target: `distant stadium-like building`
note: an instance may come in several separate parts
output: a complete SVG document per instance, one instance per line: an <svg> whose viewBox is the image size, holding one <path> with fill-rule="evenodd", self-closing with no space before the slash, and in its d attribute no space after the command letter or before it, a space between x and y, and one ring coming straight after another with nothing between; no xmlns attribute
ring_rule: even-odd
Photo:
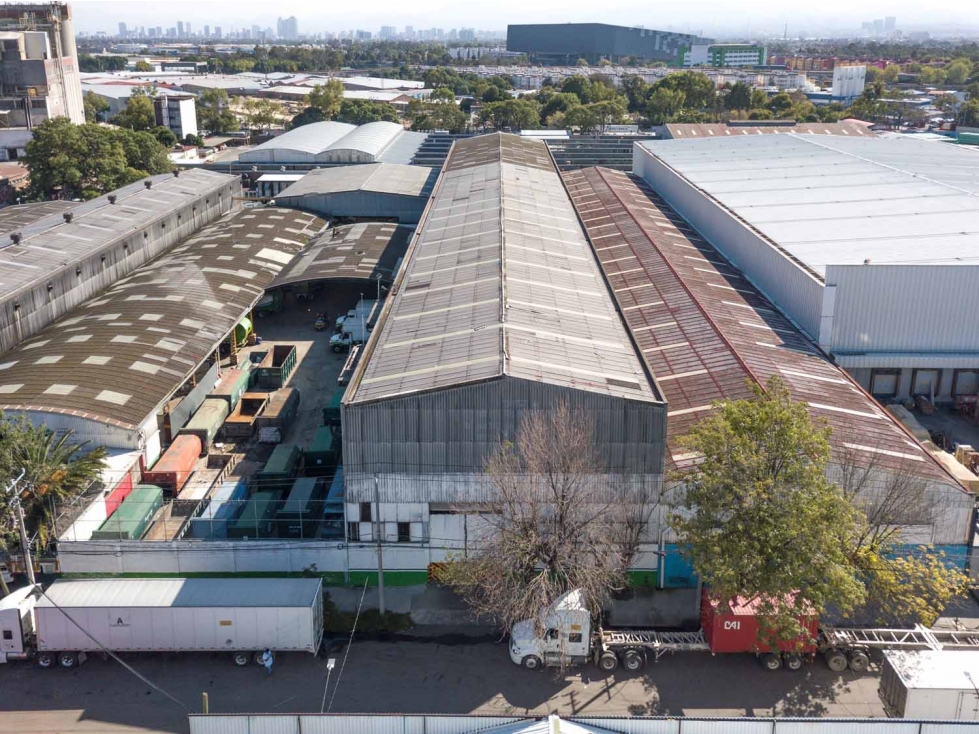
<svg viewBox="0 0 979 734"><path fill-rule="evenodd" d="M582 58L591 63L597 63L604 58L614 62L630 57L647 61L662 61L672 66L684 66L684 55L694 46L707 46L711 40L688 34L598 23L566 23L562 24L525 24L509 25L507 33L507 50L525 53L539 59L555 63L572 64Z"/></svg>

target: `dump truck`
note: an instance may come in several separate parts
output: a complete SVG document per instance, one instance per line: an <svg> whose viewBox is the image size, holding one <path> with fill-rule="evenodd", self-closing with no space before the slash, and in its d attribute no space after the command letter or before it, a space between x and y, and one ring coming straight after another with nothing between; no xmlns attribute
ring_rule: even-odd
<svg viewBox="0 0 979 734"><path fill-rule="evenodd" d="M928 630L920 626L912 629L866 628L842 628L820 625L816 615L801 616L798 620L807 633L796 640L782 640L772 647L759 639L760 614L757 600L737 598L722 602L711 598L705 590L701 600L701 629L694 631L647 629L607 629L595 624L581 592L576 590L565 593L542 613L539 620L528 619L515 624L511 632L509 651L511 661L528 669L585 664L591 661L608 674L621 666L630 671L640 671L650 660L657 662L664 654L682 652L753 653L767 670L800 670L808 659L820 653L834 673L849 669L861 674L869 668L871 650L920 649L979 650L979 631Z"/></svg>
<svg viewBox="0 0 979 734"><path fill-rule="evenodd" d="M25 587L0 600L0 663L33 659L41 668L76 668L92 653L151 652L227 652L238 666L247 665L268 648L276 652L318 652L323 634L322 580L303 578L100 578L56 581L46 589L39 586Z"/></svg>

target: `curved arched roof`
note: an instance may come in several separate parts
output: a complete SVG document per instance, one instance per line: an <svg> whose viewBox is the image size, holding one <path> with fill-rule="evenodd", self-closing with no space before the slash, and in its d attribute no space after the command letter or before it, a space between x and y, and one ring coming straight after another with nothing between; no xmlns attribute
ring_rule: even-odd
<svg viewBox="0 0 979 734"><path fill-rule="evenodd" d="M134 430L164 402L262 296L265 289L325 224L320 218L296 211L270 208L237 210L204 228L160 258L144 266L20 345L0 356L0 410L65 414Z"/></svg>
<svg viewBox="0 0 979 734"><path fill-rule="evenodd" d="M379 121L362 125L329 146L317 159L326 162L331 162L349 159L351 153L357 158L366 159L372 162L396 139L404 132L404 128L399 124L390 122Z"/></svg>
<svg viewBox="0 0 979 734"><path fill-rule="evenodd" d="M325 151L342 138L357 129L355 125L330 121L325 121L302 126L278 136L242 154L238 160L244 163L255 162L294 162L298 160L313 162L317 155Z"/></svg>

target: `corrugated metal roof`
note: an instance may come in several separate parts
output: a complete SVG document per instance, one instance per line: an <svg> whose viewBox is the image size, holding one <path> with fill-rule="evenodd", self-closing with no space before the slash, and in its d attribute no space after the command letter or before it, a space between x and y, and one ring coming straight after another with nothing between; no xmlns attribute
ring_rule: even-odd
<svg viewBox="0 0 979 734"><path fill-rule="evenodd" d="M78 206L78 202L62 201L51 201L8 206L0 208L0 236L5 236L33 223L52 215L59 215Z"/></svg>
<svg viewBox="0 0 979 734"><path fill-rule="evenodd" d="M376 159L381 162L396 164L407 164L411 163L418 151L428 138L430 134L422 132L404 131L385 148Z"/></svg>
<svg viewBox="0 0 979 734"><path fill-rule="evenodd" d="M559 176L543 143L497 133L455 142L410 253L407 266L373 336L366 364L358 371L346 394L348 402L368 401L508 375L529 380L644 401L660 400L638 359L608 293Z"/></svg>
<svg viewBox="0 0 979 734"><path fill-rule="evenodd" d="M242 154L239 158L242 162L261 161L267 160L269 151L281 151L285 152L294 151L298 153L314 156L322 152L349 133L356 129L355 125L330 121L326 121L301 126L273 138L261 144Z"/></svg>
<svg viewBox="0 0 979 734"><path fill-rule="evenodd" d="M262 296L265 289L325 222L306 213L271 208L239 210L206 227L158 259L134 271L104 292L0 357L0 409L62 413L130 428L138 426L174 391Z"/></svg>
<svg viewBox="0 0 979 734"><path fill-rule="evenodd" d="M397 123L378 121L362 125L329 146L324 152L326 162L346 156L348 151L353 151L374 159L404 131L404 127Z"/></svg>
<svg viewBox="0 0 979 734"><path fill-rule="evenodd" d="M674 139L690 139L755 135L776 135L790 133L821 135L835 135L865 137L875 137L875 133L868 126L857 122L844 121L836 123L751 124L699 123L671 123L666 125L668 135Z"/></svg>
<svg viewBox="0 0 979 734"><path fill-rule="evenodd" d="M825 419L832 428L834 450L849 457L872 454L879 465L910 467L922 476L946 484L956 484L909 434L846 374L823 355L717 251L686 224L640 177L600 167L564 173L566 184L632 335L668 402L668 441L675 464L682 466L690 460L674 441L711 410L713 401L748 397L748 380L764 385L773 375L783 379L796 401L807 403L812 416Z"/></svg>
<svg viewBox="0 0 979 734"><path fill-rule="evenodd" d="M68 208L53 207L55 212L20 227L21 241L15 245L8 239L0 244L0 297L6 300L44 281L49 281L59 273L74 267L75 262L111 246L143 226L169 214L183 203L234 182L233 176L195 169L178 176L166 175L151 177L152 189L147 189L143 180L112 192L117 202L110 205L107 195L71 206L72 220L69 224L61 216Z"/></svg>
<svg viewBox="0 0 979 734"><path fill-rule="evenodd" d="M293 197L360 191L427 198L432 192L437 176L437 170L432 168L388 163L374 163L368 164L318 169L309 172L296 183L288 187L277 196L277 202Z"/></svg>
<svg viewBox="0 0 979 734"><path fill-rule="evenodd" d="M102 579L57 580L37 602L37 607L52 607L56 604L65 609L84 607L108 608L144 607L310 607L315 600L321 584L320 579L298 578L106 578Z"/></svg>
<svg viewBox="0 0 979 734"><path fill-rule="evenodd" d="M821 277L827 265L861 264L869 259L871 264L922 263L950 264L979 262L975 246L979 233L979 151L909 139L890 139L786 134L712 139L663 141L643 144L654 155Z"/></svg>
<svg viewBox="0 0 979 734"><path fill-rule="evenodd" d="M389 282L394 274L394 269L400 259L404 257L413 229L386 222L368 222L336 227L326 230L310 242L309 246L286 266L269 287L273 288L292 283L320 280L357 280L372 281L379 276L383 282Z"/></svg>

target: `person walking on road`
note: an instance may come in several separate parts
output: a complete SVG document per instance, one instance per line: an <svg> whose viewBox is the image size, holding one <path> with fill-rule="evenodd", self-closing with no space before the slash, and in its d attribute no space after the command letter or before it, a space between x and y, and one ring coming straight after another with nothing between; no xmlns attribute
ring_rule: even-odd
<svg viewBox="0 0 979 734"><path fill-rule="evenodd" d="M267 648L263 653L260 659L261 664L266 668L268 676L272 674L272 669L274 661L274 656L271 650Z"/></svg>

